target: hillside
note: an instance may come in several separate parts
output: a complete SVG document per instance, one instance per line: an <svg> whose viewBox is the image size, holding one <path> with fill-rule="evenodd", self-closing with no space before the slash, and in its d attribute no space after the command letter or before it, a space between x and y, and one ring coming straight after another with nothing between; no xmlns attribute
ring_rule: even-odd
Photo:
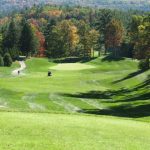
<svg viewBox="0 0 150 150"><path fill-rule="evenodd" d="M5 70L8 68L0 68L0 76L1 74L0 83L0 90L1 88L0 97L0 106L1 110L10 111L44 112L75 113L81 113L103 115L120 116L128 118L135 118L145 120L149 120L149 118L145 119L145 117L149 116L149 111L148 111L150 104L148 100L150 95L148 88L149 88L149 76L148 78L149 71L141 73L137 69L137 62L129 59L123 60L116 62L114 61L110 62L102 58L100 59L96 59L90 62L86 63L68 63L60 64L49 62L45 59L31 59L26 62L27 67L22 76L18 77L14 77L11 75L12 69L18 64L14 64L10 70ZM48 68L52 71L52 77L48 78L46 77Z"/></svg>
<svg viewBox="0 0 150 150"><path fill-rule="evenodd" d="M146 11L150 10L150 0L115 0L1 0L0 3L0 12L2 13L7 12L7 13L11 11L20 9L28 7L32 7L34 5L45 4L49 4L66 5L73 5L88 6L92 7L107 8L111 8L127 9L137 9Z"/></svg>
<svg viewBox="0 0 150 150"><path fill-rule="evenodd" d="M0 150L6 150L10 149L17 150L21 149L40 150L46 149L61 150L100 150L112 149L129 150L137 149L138 150L149 149L150 145L150 128L149 124L150 120L150 100L150 94L149 87L150 79L149 77L150 71L141 72L137 69L138 61L129 59L113 60L107 59L107 57L101 57L85 63L81 62L69 63L65 59L63 63L57 63L53 61L49 61L44 58L32 58L26 61L27 68L18 76L11 73L20 66L16 61L11 68L1 67L0 70L0 129ZM52 77L47 77L47 71L50 69L52 73Z"/></svg>
<svg viewBox="0 0 150 150"><path fill-rule="evenodd" d="M150 14L148 13L150 1L142 0L74 0L1 0L0 3L0 150L110 150L148 150L150 146L150 43Z"/></svg>

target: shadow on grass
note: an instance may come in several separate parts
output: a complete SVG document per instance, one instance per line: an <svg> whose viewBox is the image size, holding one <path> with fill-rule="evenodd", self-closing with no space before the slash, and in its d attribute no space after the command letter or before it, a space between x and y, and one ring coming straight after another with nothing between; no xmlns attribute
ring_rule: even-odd
<svg viewBox="0 0 150 150"><path fill-rule="evenodd" d="M115 84L126 80L127 80L136 76L145 72L143 70L139 70L137 71L132 73L121 79L117 80L111 83Z"/></svg>
<svg viewBox="0 0 150 150"><path fill-rule="evenodd" d="M125 117L138 118L143 117L150 116L150 103L148 103L150 100L150 76L148 76L147 80L146 80L142 83L131 89L110 90L104 91L90 91L86 93L70 94L65 94L62 96L70 97L86 99L90 99L94 101L95 99L99 101L101 103L109 104L107 105L108 109L84 109L81 111L88 114L103 115L107 115ZM138 101L140 101L139 103L135 103Z"/></svg>
<svg viewBox="0 0 150 150"><path fill-rule="evenodd" d="M114 61L120 61L126 59L122 57L113 57L112 55L108 55L102 59L102 62L107 61L109 62Z"/></svg>
<svg viewBox="0 0 150 150"><path fill-rule="evenodd" d="M119 89L121 90L118 90L114 91L116 90L112 91L114 90L100 91L90 91L86 93L71 94L63 94L64 96L78 98L84 98L99 99L111 99L112 97L113 96L126 93L130 91L126 89Z"/></svg>
<svg viewBox="0 0 150 150"><path fill-rule="evenodd" d="M138 95L127 97L127 99L123 100L119 100L115 102L128 102L139 101L143 100L141 101L149 100L150 102L150 92L146 93L145 93Z"/></svg>
<svg viewBox="0 0 150 150"><path fill-rule="evenodd" d="M146 80L142 83L138 85L134 88L133 89L133 90L137 90L143 88L145 88L150 89L150 75L149 75Z"/></svg>
<svg viewBox="0 0 150 150"><path fill-rule="evenodd" d="M88 114L103 115L115 116L122 117L137 118L150 116L150 104L146 104L144 105L135 106L129 105L123 105L112 107L111 107L108 109L101 109L103 110L97 109L84 109L83 112Z"/></svg>
<svg viewBox="0 0 150 150"><path fill-rule="evenodd" d="M140 84L139 84L133 88L129 89L122 88L118 90L114 90L100 91L90 91L86 93L69 94L63 94L64 96L78 98L84 98L99 99L112 99L113 96L124 96L128 95L133 92L135 91L137 92L143 89L148 90L150 87L150 74L145 81ZM143 95L141 94L133 96L132 96L131 100L138 99L136 100L140 99L144 99L142 100L150 98L150 90L148 93L144 93ZM128 99L127 101L129 101Z"/></svg>

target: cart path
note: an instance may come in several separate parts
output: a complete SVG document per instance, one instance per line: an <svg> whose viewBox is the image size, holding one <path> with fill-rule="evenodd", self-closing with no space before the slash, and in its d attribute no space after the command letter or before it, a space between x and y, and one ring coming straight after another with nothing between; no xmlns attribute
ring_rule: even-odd
<svg viewBox="0 0 150 150"><path fill-rule="evenodd" d="M12 71L12 75L16 76L17 74L18 76L18 71L20 71L21 76L23 73L22 72L26 67L26 65L24 61L19 61L20 67L21 68L18 68Z"/></svg>

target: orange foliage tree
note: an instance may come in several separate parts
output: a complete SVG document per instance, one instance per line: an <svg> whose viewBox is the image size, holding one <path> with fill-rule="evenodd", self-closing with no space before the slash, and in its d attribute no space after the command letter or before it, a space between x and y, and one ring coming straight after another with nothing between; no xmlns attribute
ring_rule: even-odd
<svg viewBox="0 0 150 150"><path fill-rule="evenodd" d="M123 40L124 31L123 24L119 21L114 19L107 25L106 29L105 40L105 47L108 48L112 48L113 50L113 54L116 58L117 54L117 46L118 48L121 44Z"/></svg>
<svg viewBox="0 0 150 150"><path fill-rule="evenodd" d="M39 29L38 25L36 21L32 20L31 24L30 22L33 31L35 35L38 40L39 44L37 56L40 57L45 57L45 38L43 34Z"/></svg>

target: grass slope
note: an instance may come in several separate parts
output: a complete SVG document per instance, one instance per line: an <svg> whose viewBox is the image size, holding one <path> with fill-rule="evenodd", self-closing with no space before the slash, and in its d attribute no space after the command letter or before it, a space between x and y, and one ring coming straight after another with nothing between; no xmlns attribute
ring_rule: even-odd
<svg viewBox="0 0 150 150"><path fill-rule="evenodd" d="M0 150L33 150L42 150L46 149L53 150L80 150L78 149L87 150L109 150L107 149L116 150L144 150L142 149L148 150L150 146L150 128L149 124L142 122L121 119L108 117L101 117L73 115L54 114L24 113L5 113L0 114L0 128L1 126L0 135Z"/></svg>
<svg viewBox="0 0 150 150"><path fill-rule="evenodd" d="M49 68L53 67L57 67L57 64L49 62L45 59L38 59L32 58L26 62L27 68L24 76L15 77L11 76L12 67L8 72L8 67L6 74L4 70L1 76L0 81L0 109L3 111L18 111L41 112L47 112L72 113L77 112L100 115L106 115L126 117L142 119L147 121L150 114L149 110L150 106L149 78L148 76L150 72L148 71L143 73L138 71L137 66L138 62L129 59L116 61L105 58L99 58L87 63L78 63L77 65L67 64L67 71L62 68L59 70L52 70L53 76L50 78L47 77L47 72ZM84 66L94 66L94 68L89 69L79 70ZM5 70L7 68L0 68L3 69ZM72 69L75 67L75 70Z"/></svg>
<svg viewBox="0 0 150 150"><path fill-rule="evenodd" d="M47 71L52 67L59 67L55 63L46 61L48 59L41 59L33 58L26 61L27 66L23 76L12 76L11 73L13 69L18 68L18 64L14 63L12 68L0 68L0 150L36 150L50 149L55 150L98 150L115 149L124 150L138 150L149 149L150 145L150 128L149 124L150 118L150 93L149 89L150 81L149 75L150 71L144 72L139 72L137 68L138 62L129 59L121 60L112 60L107 58L98 58L86 63L68 64L64 67L62 63L60 68L56 70L51 69L53 76L49 78L47 76ZM89 68L86 66L94 66L94 68ZM136 121L137 120L145 121L144 122ZM83 65L87 67L83 69ZM89 115L82 115L84 114L91 114Z"/></svg>

